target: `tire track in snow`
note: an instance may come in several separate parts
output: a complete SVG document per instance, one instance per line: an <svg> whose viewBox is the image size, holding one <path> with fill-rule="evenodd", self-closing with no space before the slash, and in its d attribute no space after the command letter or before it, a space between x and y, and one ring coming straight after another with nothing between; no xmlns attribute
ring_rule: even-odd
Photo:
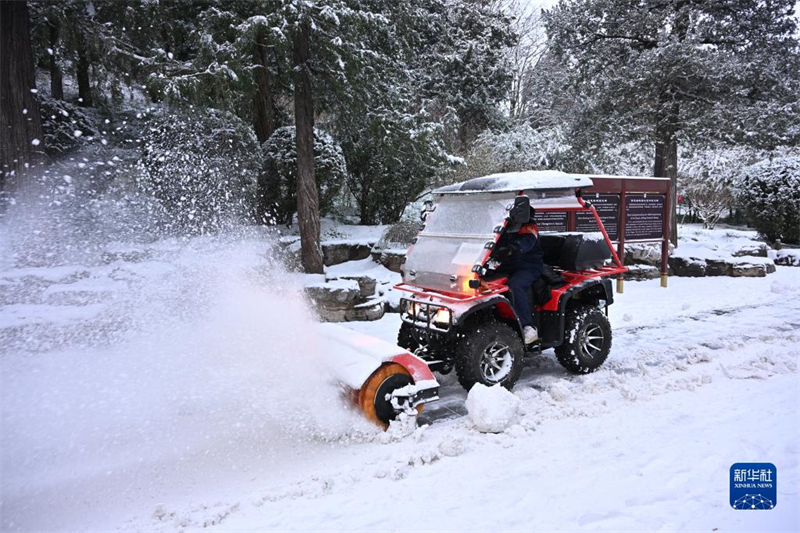
<svg viewBox="0 0 800 533"><path fill-rule="evenodd" d="M721 352L727 347L735 350L767 340L785 338L797 352L800 339L800 321L800 304L793 300L786 300L787 308L777 307L774 302L724 307L669 319L667 323L615 328L612 347L608 360L598 372L585 376L575 376L566 372L559 364L550 349L540 356L529 356L526 360L526 368L514 391L517 395L525 395L524 390L530 388L543 392L560 382L571 384L591 383L592 388L597 389L597 377L608 379L610 385L623 391L630 390L629 380L636 377L652 380L654 368L667 368L670 372L684 371L692 364L717 362L724 364ZM467 414L464 405L466 394L451 374L441 377L440 402L427 405L421 419L425 424L461 418ZM765 326L773 326L777 335L746 330L748 314L769 311L782 315L785 320L782 324L769 320ZM691 342L683 340L667 341L675 331L702 333ZM710 327L704 328L682 328L688 322L700 322ZM624 381L618 378L622 375L628 376ZM655 348L641 348L642 345Z"/></svg>

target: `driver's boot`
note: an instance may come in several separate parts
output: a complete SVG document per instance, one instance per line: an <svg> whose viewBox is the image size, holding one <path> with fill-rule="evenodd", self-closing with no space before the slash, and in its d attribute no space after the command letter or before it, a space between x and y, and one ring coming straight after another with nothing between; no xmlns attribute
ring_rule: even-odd
<svg viewBox="0 0 800 533"><path fill-rule="evenodd" d="M525 326L523 329L524 342L527 346L527 344L531 344L535 342L539 339L537 329L531 326Z"/></svg>

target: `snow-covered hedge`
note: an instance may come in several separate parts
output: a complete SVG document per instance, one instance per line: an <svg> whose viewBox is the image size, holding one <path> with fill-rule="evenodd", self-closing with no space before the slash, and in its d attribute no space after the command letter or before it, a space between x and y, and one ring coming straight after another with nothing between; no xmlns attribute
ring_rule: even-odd
<svg viewBox="0 0 800 533"><path fill-rule="evenodd" d="M800 156L787 156L762 161L747 168L736 183L736 199L745 211L749 224L770 241L780 240L787 243L800 243Z"/></svg>
<svg viewBox="0 0 800 533"><path fill-rule="evenodd" d="M289 223L297 209L296 185L297 173L296 132L294 125L277 129L262 146L265 176L268 181L266 189L270 202L275 205L278 220ZM329 134L319 129L315 129L314 153L315 159L315 173L319 194L320 211L322 215L327 214L335 197L341 188L346 174L346 163L340 147Z"/></svg>
<svg viewBox="0 0 800 533"><path fill-rule="evenodd" d="M141 189L161 201L167 215L165 223L168 227L198 233L214 232L226 223L250 218L253 211L257 178L261 167L261 154L258 142L251 127L232 114L215 110L190 109L186 111L171 111L153 119L144 139L142 156L139 162L140 171L139 184Z"/></svg>

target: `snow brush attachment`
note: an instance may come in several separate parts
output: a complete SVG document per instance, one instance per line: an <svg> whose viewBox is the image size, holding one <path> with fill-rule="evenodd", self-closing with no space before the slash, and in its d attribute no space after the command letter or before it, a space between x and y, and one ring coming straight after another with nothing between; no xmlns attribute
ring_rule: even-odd
<svg viewBox="0 0 800 533"><path fill-rule="evenodd" d="M369 421L386 428L401 412L411 416L415 416L422 411L425 403L438 399L438 383L425 362L410 354L401 354L391 358L390 362L383 363L366 381L358 392L358 405Z"/></svg>
<svg viewBox="0 0 800 533"><path fill-rule="evenodd" d="M415 417L421 410L424 404L438 399L438 383L425 361L392 343L332 324L319 324L315 327L325 340L328 351L329 370L351 399L370 421L385 428L402 413Z"/></svg>

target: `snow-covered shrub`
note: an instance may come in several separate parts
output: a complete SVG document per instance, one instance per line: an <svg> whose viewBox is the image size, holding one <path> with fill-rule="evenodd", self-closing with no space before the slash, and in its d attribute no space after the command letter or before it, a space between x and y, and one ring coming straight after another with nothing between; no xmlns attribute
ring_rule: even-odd
<svg viewBox="0 0 800 533"><path fill-rule="evenodd" d="M402 220L387 228L384 232L376 247L377 249L398 248L407 247L411 245L414 239L422 228L422 223L419 221Z"/></svg>
<svg viewBox="0 0 800 533"><path fill-rule="evenodd" d="M96 134L97 128L93 121L86 111L67 102L51 98L45 94L41 93L39 95L42 126L44 137L42 144L47 154L54 155L68 151L76 147L85 139Z"/></svg>
<svg viewBox="0 0 800 533"><path fill-rule="evenodd" d="M679 187L681 191L691 203L691 207L695 210L704 223L705 228L712 229L733 203L733 193L731 187L732 182L753 159L753 152L743 148L715 149L701 150L684 159L679 170Z"/></svg>
<svg viewBox="0 0 800 533"><path fill-rule="evenodd" d="M756 229L769 241L780 240L787 243L800 243L800 156L787 156L762 161L745 169L735 185L736 200L744 210L750 225Z"/></svg>
<svg viewBox="0 0 800 533"><path fill-rule="evenodd" d="M247 219L252 215L257 178L261 167L261 154L258 142L251 127L232 114L215 110L190 110L184 111L170 111L154 119L145 136L142 156L138 164L140 168L139 186L146 192L161 201L169 218L165 224L171 228L200 233L216 231L225 223Z"/></svg>
<svg viewBox="0 0 800 533"><path fill-rule="evenodd" d="M297 210L297 171L296 130L293 125L277 129L262 146L264 172L268 183L266 190L270 202L276 206L277 219L290 224L294 214ZM340 147L329 134L319 129L315 129L314 151L315 165L315 177L318 185L320 211L323 216L327 213L344 180L347 171L344 157Z"/></svg>

